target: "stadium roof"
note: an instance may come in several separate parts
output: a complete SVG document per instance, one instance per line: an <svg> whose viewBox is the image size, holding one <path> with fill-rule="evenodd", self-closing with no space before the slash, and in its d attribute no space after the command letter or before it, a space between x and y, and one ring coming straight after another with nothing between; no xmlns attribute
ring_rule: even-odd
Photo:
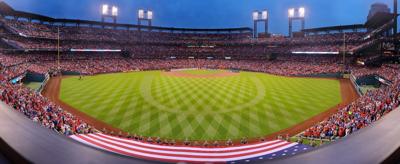
<svg viewBox="0 0 400 164"><path fill-rule="evenodd" d="M129 24L117 24L104 22L84 20L72 19L57 19L50 17L37 14L19 11L15 10L6 3L4 2L0 2L0 14L6 16L11 16L15 17L26 18L30 20L38 20L42 22L56 23L67 24L73 24L80 25L84 24L98 26L108 26L126 28L139 28L147 30L164 31L178 32L199 33L232 33L230 32L237 33L251 33L253 30L247 27L235 28L208 29L181 28L167 27L152 26L148 26Z"/></svg>
<svg viewBox="0 0 400 164"><path fill-rule="evenodd" d="M392 13L378 12L373 16L364 24L343 25L337 26L324 27L305 29L301 31L307 34L308 33L317 33L324 32L326 33L339 31L350 30L356 31L364 29L375 29L387 23L393 19L393 15Z"/></svg>
<svg viewBox="0 0 400 164"><path fill-rule="evenodd" d="M306 29L302 30L302 32L307 33L311 33L328 32L336 31L353 30L358 30L365 29L365 26L362 24L354 24L352 25L346 25L334 26L324 27L314 28Z"/></svg>
<svg viewBox="0 0 400 164"><path fill-rule="evenodd" d="M377 28L392 20L393 18L393 14L391 13L379 12L377 13L369 19L368 20L365 24L365 27L372 29Z"/></svg>
<svg viewBox="0 0 400 164"><path fill-rule="evenodd" d="M0 1L0 14L5 15L20 17L22 17L27 18L40 20L45 21L51 21L55 19L53 18L37 14L29 13L21 11L17 11L15 10L10 6L6 3L2 1L1 3Z"/></svg>

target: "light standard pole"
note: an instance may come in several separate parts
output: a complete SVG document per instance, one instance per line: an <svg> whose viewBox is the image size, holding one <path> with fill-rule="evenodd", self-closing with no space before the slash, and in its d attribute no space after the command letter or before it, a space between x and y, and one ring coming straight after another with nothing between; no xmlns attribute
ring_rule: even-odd
<svg viewBox="0 0 400 164"><path fill-rule="evenodd" d="M60 74L61 76L61 72L60 68L61 70L60 65L60 30L58 26L57 31L58 29L57 38L57 65L58 71Z"/></svg>
<svg viewBox="0 0 400 164"><path fill-rule="evenodd" d="M293 37L293 21L298 20L302 21L301 22L301 30L304 30L305 28L305 12L306 12L304 7L302 7L295 9L296 8L292 8L288 9L289 28L289 37Z"/></svg>
<svg viewBox="0 0 400 164"><path fill-rule="evenodd" d="M254 24L253 31L253 37L256 38L258 37L258 26L257 28L258 22L260 22L264 23L264 28L266 36L269 32L268 31L269 25L268 27L269 20L268 22L269 17L268 12L267 10L264 10L260 12L258 11L254 11L252 15Z"/></svg>
<svg viewBox="0 0 400 164"><path fill-rule="evenodd" d="M394 20L393 33L395 40L394 38L394 42L395 52L397 56L399 48L398 44L400 42L396 39L398 32L398 28L397 30L398 26L398 0L394 0L393 8L394 10L393 14L394 16Z"/></svg>
<svg viewBox="0 0 400 164"><path fill-rule="evenodd" d="M110 18L112 19L114 24L118 23L117 22L117 18L119 10L118 7L114 6L110 6L106 4L103 4L102 6L101 17L102 15L101 20L104 24L106 18Z"/></svg>
<svg viewBox="0 0 400 164"><path fill-rule="evenodd" d="M153 11L149 10L147 10L139 9L138 12L138 23L137 23L139 27L138 28L139 31L141 31L142 21L147 21L148 25L149 31L151 31L152 22L153 18Z"/></svg>
<svg viewBox="0 0 400 164"><path fill-rule="evenodd" d="M258 31L257 27L257 23L259 15L259 12L258 11L254 11L253 14L253 38L257 38Z"/></svg>
<svg viewBox="0 0 400 164"><path fill-rule="evenodd" d="M345 61L346 57L346 34L344 31L343 36L343 74L345 74L346 68L346 59Z"/></svg>

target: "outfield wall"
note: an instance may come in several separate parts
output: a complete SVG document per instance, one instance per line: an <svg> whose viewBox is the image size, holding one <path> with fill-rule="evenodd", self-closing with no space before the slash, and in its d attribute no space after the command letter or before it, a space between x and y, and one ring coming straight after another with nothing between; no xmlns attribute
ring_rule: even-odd
<svg viewBox="0 0 400 164"><path fill-rule="evenodd" d="M301 75L299 76L306 77L311 77L326 78L341 78L344 76L340 73L321 73L321 74L305 75Z"/></svg>

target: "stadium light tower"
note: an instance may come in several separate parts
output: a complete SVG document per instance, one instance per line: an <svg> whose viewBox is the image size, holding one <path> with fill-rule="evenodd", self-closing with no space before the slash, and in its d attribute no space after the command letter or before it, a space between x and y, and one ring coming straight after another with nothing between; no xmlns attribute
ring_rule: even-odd
<svg viewBox="0 0 400 164"><path fill-rule="evenodd" d="M115 23L117 22L118 11L118 7L114 6L110 6L107 4L103 4L101 8L102 9L101 13L102 17L102 22L105 22L105 19L108 18L112 18L114 24Z"/></svg>
<svg viewBox="0 0 400 164"><path fill-rule="evenodd" d="M305 26L305 17L306 11L304 7L299 7L301 8L292 8L288 9L289 25L289 36L292 37L293 29L293 21L296 20L300 20L301 22L301 30L304 30Z"/></svg>
<svg viewBox="0 0 400 164"><path fill-rule="evenodd" d="M394 37L397 37L398 33L398 0L393 0L393 11L394 9L393 14L394 18L393 33ZM396 55L398 54L399 50L399 43L398 39L395 39L394 44L395 51Z"/></svg>
<svg viewBox="0 0 400 164"><path fill-rule="evenodd" d="M104 4L102 7L102 15L108 15L108 11L109 7L107 4Z"/></svg>
<svg viewBox="0 0 400 164"><path fill-rule="evenodd" d="M140 27L142 23L142 21L146 21L148 22L148 26L151 27L152 25L153 15L153 11L149 10L147 10L139 9L138 12L138 20L139 30L140 32ZM151 30L151 28L148 29Z"/></svg>
<svg viewBox="0 0 400 164"><path fill-rule="evenodd" d="M112 16L116 17L117 15L118 17L118 8L114 6L112 8Z"/></svg>
<svg viewBox="0 0 400 164"><path fill-rule="evenodd" d="M393 11L394 19L393 34L396 35L397 35L398 31L397 27L398 29L398 0L394 0L393 3Z"/></svg>
<svg viewBox="0 0 400 164"><path fill-rule="evenodd" d="M268 34L268 26L269 20L268 22L269 18L268 11L266 10L260 11L262 12L255 10L257 11L254 11L252 15L253 19L254 25L253 37L256 38L258 37L258 32L257 28L258 22L263 22L265 26L265 34Z"/></svg>

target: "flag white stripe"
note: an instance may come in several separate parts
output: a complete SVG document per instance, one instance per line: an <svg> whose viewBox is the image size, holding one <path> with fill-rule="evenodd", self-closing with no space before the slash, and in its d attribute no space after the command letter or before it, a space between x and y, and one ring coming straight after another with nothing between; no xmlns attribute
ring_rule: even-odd
<svg viewBox="0 0 400 164"><path fill-rule="evenodd" d="M98 146L95 144L93 144L82 139L74 135L73 135L69 137L77 141L85 144L99 149L105 150L109 151L108 150L103 148L103 147Z"/></svg>

